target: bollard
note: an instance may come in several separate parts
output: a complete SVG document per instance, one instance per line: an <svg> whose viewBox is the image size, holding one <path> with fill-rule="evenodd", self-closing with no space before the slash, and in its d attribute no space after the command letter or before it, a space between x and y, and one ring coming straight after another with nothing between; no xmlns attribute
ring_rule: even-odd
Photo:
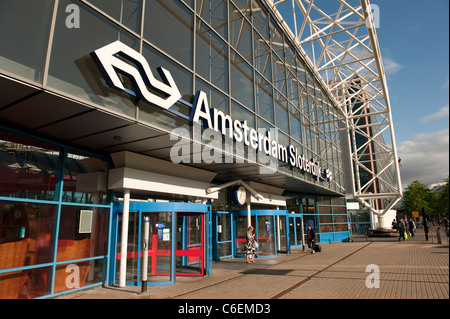
<svg viewBox="0 0 450 319"><path fill-rule="evenodd" d="M144 230L143 251L143 256L142 277L142 283L141 292L147 292L147 288L148 272L147 267L148 269L148 252L149 232L149 225L150 219L147 215L144 218Z"/></svg>
<svg viewBox="0 0 450 319"><path fill-rule="evenodd" d="M301 239L302 245L302 250L305 251L304 238L305 240L304 229L303 218L301 218L301 231L302 241Z"/></svg>

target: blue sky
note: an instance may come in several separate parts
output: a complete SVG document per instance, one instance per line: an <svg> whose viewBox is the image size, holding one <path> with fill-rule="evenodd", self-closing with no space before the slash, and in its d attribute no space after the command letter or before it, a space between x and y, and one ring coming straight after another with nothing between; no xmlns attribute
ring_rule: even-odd
<svg viewBox="0 0 450 319"><path fill-rule="evenodd" d="M449 0L431 0L427 1L409 0L372 0L371 3L378 5L380 9L380 26L377 31L384 64L386 69L398 151L402 161L401 173L403 185L408 185L414 180L427 184L440 182L449 175Z"/></svg>

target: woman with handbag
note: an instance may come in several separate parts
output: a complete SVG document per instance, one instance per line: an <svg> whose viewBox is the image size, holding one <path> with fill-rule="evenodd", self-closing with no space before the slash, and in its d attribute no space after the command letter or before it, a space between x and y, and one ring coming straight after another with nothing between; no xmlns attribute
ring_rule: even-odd
<svg viewBox="0 0 450 319"><path fill-rule="evenodd" d="M246 242L244 248L245 249L246 261L248 263L255 263L254 259L254 255L256 254L257 245L258 245L256 241L254 231L254 227L250 225L246 233Z"/></svg>

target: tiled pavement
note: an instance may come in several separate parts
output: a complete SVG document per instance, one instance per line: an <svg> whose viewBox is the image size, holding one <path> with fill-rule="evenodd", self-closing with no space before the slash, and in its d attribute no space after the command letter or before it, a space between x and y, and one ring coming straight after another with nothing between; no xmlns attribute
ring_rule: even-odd
<svg viewBox="0 0 450 319"><path fill-rule="evenodd" d="M449 248L446 236L441 244L432 241L431 232L429 242L425 241L423 231L419 229L416 237L400 242L395 238L375 238L355 237L353 242L343 243L322 244L323 249L321 253L312 254L301 249L293 249L290 255L280 255L276 258L258 258L256 264L246 264L243 258L228 259L213 263L213 275L201 278L197 277L178 277L174 285L166 286L148 286L148 293L140 293L140 287L102 287L85 290L56 298L59 299L231 299L235 300L244 299L449 299ZM379 288L369 288L366 283L372 286L377 282L369 279L375 276L374 267L379 269Z"/></svg>

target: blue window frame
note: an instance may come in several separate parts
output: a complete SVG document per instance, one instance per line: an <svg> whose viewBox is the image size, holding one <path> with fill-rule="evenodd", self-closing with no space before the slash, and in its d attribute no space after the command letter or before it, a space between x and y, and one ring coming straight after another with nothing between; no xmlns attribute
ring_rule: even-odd
<svg viewBox="0 0 450 319"><path fill-rule="evenodd" d="M234 227L232 226L231 217L232 215L228 212L214 212L213 217L213 222L212 229L214 230L213 239L213 259L217 261L224 258L228 258L233 256L233 249Z"/></svg>
<svg viewBox="0 0 450 319"><path fill-rule="evenodd" d="M293 248L301 247L303 246L302 237L302 231L301 226L303 217L302 214L288 214L289 227L290 247Z"/></svg>
<svg viewBox="0 0 450 319"><path fill-rule="evenodd" d="M348 224L349 226L349 220L346 205L346 199L342 197L312 196L305 196L301 202L299 210L303 212L305 232L310 223L316 232L316 241L319 243L326 243L346 241L349 240L350 234ZM315 203L312 205L312 200Z"/></svg>

